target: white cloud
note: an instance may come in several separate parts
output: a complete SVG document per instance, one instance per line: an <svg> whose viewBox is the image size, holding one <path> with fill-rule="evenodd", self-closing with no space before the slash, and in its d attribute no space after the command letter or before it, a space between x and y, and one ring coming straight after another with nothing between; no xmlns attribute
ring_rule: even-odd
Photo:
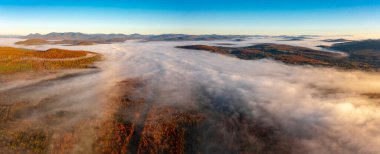
<svg viewBox="0 0 380 154"><path fill-rule="evenodd" d="M131 41L125 43L118 44L75 47L64 47L64 48L96 51L104 54L107 60L99 64L102 72L82 77L41 89L37 94L53 95L58 91L64 92L75 89L80 89L80 93L71 94L61 99L74 101L73 106L78 106L83 110L99 97L110 92L112 85L119 81L133 77L147 77L150 88L157 90L155 98L160 103L186 103L201 96L224 100L220 102L239 103L233 101L242 101L253 115L281 130L287 136L303 147L309 153L380 153L380 109L378 105L379 99L370 99L362 94L369 93L380 93L380 74L356 71L345 71L328 68L314 68L310 66L291 66L269 60L247 61L203 51L197 51L172 48L177 45L192 44L212 44L216 42L148 42L144 43ZM242 43L250 44L254 40L250 40ZM45 49L53 46L37 47ZM310 42L299 43L309 45ZM319 42L314 40L316 46Z"/></svg>

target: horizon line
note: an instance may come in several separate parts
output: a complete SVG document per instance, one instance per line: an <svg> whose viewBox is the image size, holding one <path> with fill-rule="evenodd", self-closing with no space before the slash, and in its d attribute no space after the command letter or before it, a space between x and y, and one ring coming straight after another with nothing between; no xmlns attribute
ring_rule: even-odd
<svg viewBox="0 0 380 154"><path fill-rule="evenodd" d="M77 32L71 31L67 31L65 32L56 32L40 33L36 33L30 32L32 33L16 34L0 34L0 36L18 36L37 35L46 35L54 33L62 34L67 33L73 33L89 35L95 35L99 34L110 35L114 34L117 35L220 35L227 36L229 35L234 36L232 35L239 36L320 36L341 36L352 37L357 35L347 34L339 34L335 35L333 34L329 35L313 34L275 34L277 35L269 34L232 34L234 33L229 34L225 34L209 33L196 34L186 33L159 33L155 34L149 33L151 34L137 33L91 33L76 31Z"/></svg>

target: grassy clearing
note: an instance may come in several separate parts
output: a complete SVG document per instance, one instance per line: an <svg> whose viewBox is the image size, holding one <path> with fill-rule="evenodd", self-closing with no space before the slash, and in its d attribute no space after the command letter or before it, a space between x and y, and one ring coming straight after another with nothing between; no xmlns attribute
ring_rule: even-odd
<svg viewBox="0 0 380 154"><path fill-rule="evenodd" d="M21 72L32 71L53 70L75 68L86 68L92 64L96 61L100 60L101 55L95 53L84 51L80 51L57 49L50 49L45 51L41 51L25 49L8 47L0 47L0 74L5 74ZM93 54L94 56L85 56L89 54Z"/></svg>

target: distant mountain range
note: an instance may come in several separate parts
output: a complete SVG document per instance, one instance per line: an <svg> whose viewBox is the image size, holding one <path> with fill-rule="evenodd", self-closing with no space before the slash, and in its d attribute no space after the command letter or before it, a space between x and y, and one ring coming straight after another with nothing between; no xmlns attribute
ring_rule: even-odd
<svg viewBox="0 0 380 154"><path fill-rule="evenodd" d="M341 42L349 42L352 40L349 40L341 38L339 39L329 39L323 40L321 41L328 42L338 43Z"/></svg>
<svg viewBox="0 0 380 154"><path fill-rule="evenodd" d="M36 39L43 40L52 40L56 41L52 44L60 44L57 41L61 41L67 43L70 45L76 45L85 42L84 44L104 44L116 42L123 42L127 40L157 41L207 41L222 40L237 41L237 42L246 40L249 37L265 38L269 37L273 37L282 39L285 41L299 41L313 37L317 37L317 35L306 35L294 36L282 35L278 36L256 35L218 35L214 34L208 35L199 35L177 34L168 34L152 35L130 34L129 35L125 34L88 34L77 32L65 32L61 33L53 32L54 33L42 34L36 33L25 36L17 36L18 38L31 39L35 39L28 42L35 42ZM42 40L37 42L43 42ZM31 43L34 45L36 43Z"/></svg>
<svg viewBox="0 0 380 154"><path fill-rule="evenodd" d="M311 35L307 35L295 36L291 36L283 35L281 36L277 36L275 37L281 38L282 41L301 41L307 39L309 39L313 37L317 37L318 36Z"/></svg>
<svg viewBox="0 0 380 154"><path fill-rule="evenodd" d="M30 39L34 39L57 40L82 40L91 41L97 43L122 42L128 40L134 40L157 41L193 41L222 40L226 40L243 39L249 36L241 35L197 35L175 34L150 35L130 34L131 35L121 34L89 34L70 32L64 33L51 33L44 35L36 33L37 34L29 34L23 38Z"/></svg>
<svg viewBox="0 0 380 154"><path fill-rule="evenodd" d="M136 39L140 39L145 37L143 35L135 34L130 35L120 34L88 34L80 33L68 32L66 33L51 33L44 35L36 33L37 34L30 34L26 36L25 37L25 38L30 39L36 39L55 40L86 40L99 41L103 41L110 40L108 41L119 40L124 40L124 41L131 38Z"/></svg>

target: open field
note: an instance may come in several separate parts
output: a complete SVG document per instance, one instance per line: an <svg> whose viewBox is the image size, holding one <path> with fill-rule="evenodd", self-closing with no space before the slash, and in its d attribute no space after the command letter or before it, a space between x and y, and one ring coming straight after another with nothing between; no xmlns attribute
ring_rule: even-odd
<svg viewBox="0 0 380 154"><path fill-rule="evenodd" d="M25 49L9 47L0 47L0 74L8 74L12 73L33 71L54 70L73 68L87 68L96 61L100 60L101 56L95 53L84 51L78 51L58 49L50 49L45 51L41 51Z"/></svg>

